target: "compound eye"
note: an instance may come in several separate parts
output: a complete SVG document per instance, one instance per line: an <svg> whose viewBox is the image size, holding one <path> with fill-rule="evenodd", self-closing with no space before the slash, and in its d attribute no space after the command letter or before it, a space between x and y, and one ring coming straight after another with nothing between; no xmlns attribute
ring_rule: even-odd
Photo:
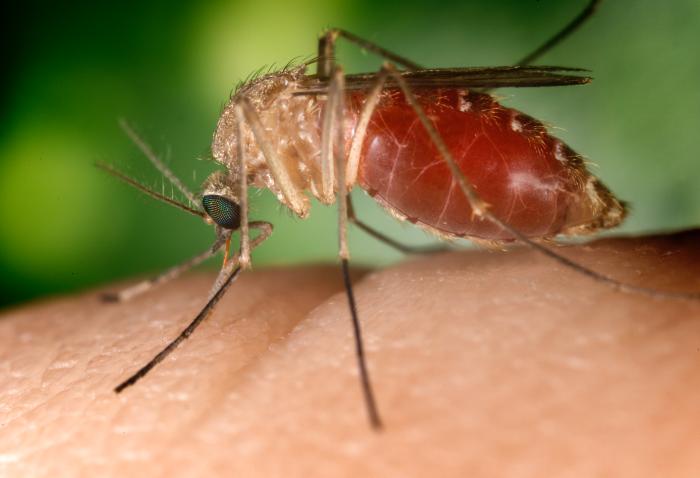
<svg viewBox="0 0 700 478"><path fill-rule="evenodd" d="M206 195L202 197L202 202L204 209L209 216L213 219L215 223L224 228L229 229L236 229L240 227L240 206L234 202L220 195Z"/></svg>

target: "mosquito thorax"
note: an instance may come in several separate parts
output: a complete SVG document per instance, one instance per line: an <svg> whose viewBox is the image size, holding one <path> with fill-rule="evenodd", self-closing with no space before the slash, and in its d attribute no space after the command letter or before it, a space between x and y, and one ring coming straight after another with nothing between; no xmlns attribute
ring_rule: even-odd
<svg viewBox="0 0 700 478"><path fill-rule="evenodd" d="M299 190L306 190L315 195L314 175L320 170L320 122L322 107L325 98L319 99L314 96L300 96L294 94L304 80L306 67L302 66L271 73L252 80L238 87L223 109L214 134L211 151L213 159L226 167L230 174L236 175L240 168L236 109L239 101L244 97L258 117L261 125L267 134L265 140L266 146L274 151L281 159ZM302 198L302 205L289 203L274 180L260 145L249 125L245 123L241 129L243 154L245 159L247 181L250 186L269 189L283 205L287 206L300 217L306 217L310 206L307 197Z"/></svg>
<svg viewBox="0 0 700 478"><path fill-rule="evenodd" d="M294 97L293 93L298 83L304 75L305 67L281 71L261 76L248 81L238 86L224 107L218 121L213 137L211 150L214 160L225 165L231 169L238 161L237 141L237 122L234 110L237 102L244 97L257 113L265 126L270 122L279 122L282 111L288 109L291 103L296 103L306 101L301 98ZM244 127L242 132L244 136L244 144L247 164L253 166L257 164L258 160L265 161L249 127ZM275 136L279 135L279 130L275 130Z"/></svg>

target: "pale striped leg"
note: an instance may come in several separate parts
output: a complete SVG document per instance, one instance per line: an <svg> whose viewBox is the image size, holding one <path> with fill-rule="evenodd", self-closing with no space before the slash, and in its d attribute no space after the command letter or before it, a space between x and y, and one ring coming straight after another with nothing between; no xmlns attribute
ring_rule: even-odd
<svg viewBox="0 0 700 478"><path fill-rule="evenodd" d="M245 269L250 267L251 262L250 253L250 244L248 210L247 177L247 162L243 145L242 125L246 122L243 110L239 105L235 105L234 112L237 120L236 125L237 142L239 170L239 190L240 222L240 261L241 267Z"/></svg>

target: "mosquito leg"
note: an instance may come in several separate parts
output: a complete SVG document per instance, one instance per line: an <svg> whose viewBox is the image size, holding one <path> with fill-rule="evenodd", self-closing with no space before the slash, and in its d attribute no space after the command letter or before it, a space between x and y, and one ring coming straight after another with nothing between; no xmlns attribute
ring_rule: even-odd
<svg viewBox="0 0 700 478"><path fill-rule="evenodd" d="M381 430L383 426L376 403L366 363L365 355L360 324L351 280L349 272L349 263L347 259L341 259L343 278L351 314L355 341L356 354L359 368L363 394L372 428L376 430Z"/></svg>
<svg viewBox="0 0 700 478"><path fill-rule="evenodd" d="M551 37L536 49L514 64L518 66L525 66L531 64L558 44L563 41L572 34L584 23L591 17L602 0L591 0L583 10L570 22L561 30ZM478 91L488 93L495 88L483 88Z"/></svg>
<svg viewBox="0 0 700 478"><path fill-rule="evenodd" d="M389 72L382 68L378 74L374 84L370 90L367 96L354 133L347 162L346 175L346 179L345 183L350 187L354 185L359 167L359 162L361 154L361 149L365 139L369 122L381 97L381 94Z"/></svg>
<svg viewBox="0 0 700 478"><path fill-rule="evenodd" d="M401 243L389 237L358 219L355 213L351 198L348 194L348 219L359 228L376 239L404 254L418 255L419 254L432 254L451 250L450 247L442 245L424 247L407 245Z"/></svg>
<svg viewBox="0 0 700 478"><path fill-rule="evenodd" d="M250 242L249 231L248 208L247 179L247 173L246 169L247 165L243 144L242 125L245 121L244 113L240 106L236 106L234 110L237 119L236 126L239 172L239 193L238 197L240 209L240 261L241 267L245 269L250 267Z"/></svg>
<svg viewBox="0 0 700 478"><path fill-rule="evenodd" d="M540 57L557 45L563 41L573 33L592 16L602 0L590 0L586 7L561 30L551 37L536 49L515 63L517 66L523 66L531 64Z"/></svg>
<svg viewBox="0 0 700 478"><path fill-rule="evenodd" d="M297 186L287 170L284 163L277 153L266 133L258 115L253 107L247 99L243 95L238 101L238 105L241 109L246 122L251 129L257 143L261 150L272 175L276 186L279 188L286 201L287 205L298 215L302 218L308 216L309 204L308 200L304 195L301 189Z"/></svg>
<svg viewBox="0 0 700 478"><path fill-rule="evenodd" d="M394 66L387 63L385 67L401 89L407 101L416 113L420 121L441 155L468 201L473 211L474 215L482 217L497 225L521 242L576 272L623 292L640 294L660 298L673 298L693 300L700 300L700 293L691 293L660 291L622 282L581 265L532 240L518 230L502 220L489 211L487 206L459 168L446 145L403 78Z"/></svg>
<svg viewBox="0 0 700 478"><path fill-rule="evenodd" d="M256 229L260 231L259 235L252 240L250 244L251 250L257 247L265 241L271 234L273 230L273 226L271 223L264 221L253 221L249 224L251 228Z"/></svg>
<svg viewBox="0 0 700 478"><path fill-rule="evenodd" d="M339 240L339 257L346 262L349 258L349 251L347 243L347 230L348 204L347 200L349 193L346 178L347 167L345 163L344 136L345 80L343 68L336 64L329 88L328 106L332 108L332 122L328 131L324 131L322 136L329 136L335 144L335 162L338 178L338 208L339 218L338 222Z"/></svg>
<svg viewBox="0 0 700 478"><path fill-rule="evenodd" d="M347 162L345 184L351 189L355 183L358 172L362 146L366 137L368 125L379 101L388 73L383 67L378 74L376 79L367 96L357 123L353 137ZM360 221L355 214L350 195L347 195L348 219L371 236L405 254L422 254L443 251L449 249L444 247L415 247L403 245Z"/></svg>
<svg viewBox="0 0 700 478"><path fill-rule="evenodd" d="M338 218L339 256L341 260L344 285L346 290L353 328L358 366L363 394L370 423L373 429L377 430L381 429L382 424L377 407L367 367L357 308L349 273L349 252L347 244L348 194L348 187L345 176L346 170L344 144L344 85L345 81L342 67L335 65L332 71L327 102L325 107L322 134L322 171L333 171L332 166L323 163L334 163L337 176L338 193L337 197L338 209ZM334 194L332 186L330 193Z"/></svg>
<svg viewBox="0 0 700 478"><path fill-rule="evenodd" d="M216 254L223 245L223 241L218 240L210 249L188 260L165 271L152 279L146 280L114 293L106 293L102 296L102 300L106 302L124 302L132 299L137 296L147 292L153 288L175 279L188 270L194 267Z"/></svg>
<svg viewBox="0 0 700 478"><path fill-rule="evenodd" d="M322 171L332 170L333 160L333 143L335 143L336 170L338 178L338 254L340 258L343 274L343 280L350 310L355 341L355 353L360 374L360 381L370 424L374 430L382 429L382 424L369 375L362 336L362 330L357 311L357 305L350 278L350 267L348 259L350 255L347 244L348 196L348 186L352 187L357 172L352 173L353 180L349 183L346 176L349 165L343 164L345 157L345 141L342 124L345 109L344 100L345 95L344 90L345 80L342 68L334 64L332 52L318 65L326 65L331 76L324 118L321 142L321 157ZM371 103L376 104L382 84L374 88L374 99ZM365 110L370 109L366 116L368 121L374 106L367 107L370 102L365 105ZM329 44L332 49L332 40ZM366 132L367 125L363 127Z"/></svg>
<svg viewBox="0 0 700 478"><path fill-rule="evenodd" d="M135 384L138 380L142 378L152 369L165 358L183 341L188 338L201 323L212 311L229 287L239 274L242 269L239 265L229 274L204 307L190 324L180 333L176 339L171 342L146 364L126 380L114 388L115 393L119 393L128 387Z"/></svg>
<svg viewBox="0 0 700 478"><path fill-rule="evenodd" d="M320 37L318 41L318 49L317 76L320 78L329 78L335 64L335 42L337 39L337 35L334 30L329 30Z"/></svg>
<svg viewBox="0 0 700 478"><path fill-rule="evenodd" d="M415 70L422 69L422 66L381 47L373 42L364 39L342 29L336 28L328 29L319 39L318 48L317 75L321 78L327 78L331 76L335 62L335 43L338 38L341 37L352 43L385 59L401 65L410 70Z"/></svg>
<svg viewBox="0 0 700 478"><path fill-rule="evenodd" d="M168 180L172 184L185 195L191 205L199 206L193 194L180 180L158 157L151 148L133 129L125 120L121 119L119 122L120 126L127 135L142 152L146 157Z"/></svg>
<svg viewBox="0 0 700 478"><path fill-rule="evenodd" d="M217 290L224 282L229 273L237 266L243 266L240 262L241 254L236 254L224 263L214 283L210 292L209 298L213 297ZM272 234L273 226L271 223L263 221L253 221L249 223L250 228L259 230L261 232L250 243L250 248L254 249L268 238Z"/></svg>
<svg viewBox="0 0 700 478"><path fill-rule="evenodd" d="M242 270L237 253L222 269L215 282L215 289L208 299L207 303L190 324L171 342L157 354L144 366L114 389L115 393L119 393L129 386L133 385L170 354L182 342L189 337L212 311ZM251 242L251 247L255 248L267 239L272 231L272 224L260 221L251 222L250 226L258 229L262 232ZM211 249L218 249L230 234L221 236Z"/></svg>
<svg viewBox="0 0 700 478"><path fill-rule="evenodd" d="M344 155L333 149L339 147L336 136L339 135L342 139L344 112L337 106L343 104L344 94L344 77L341 67L335 66L328 89L327 100L323 111L320 158L321 170L321 198L324 203L330 204L334 201L336 181L336 166L340 167ZM341 170L337 169L338 181L344 181L345 175L345 169ZM344 197L339 190L339 198ZM344 244L341 249L346 250Z"/></svg>

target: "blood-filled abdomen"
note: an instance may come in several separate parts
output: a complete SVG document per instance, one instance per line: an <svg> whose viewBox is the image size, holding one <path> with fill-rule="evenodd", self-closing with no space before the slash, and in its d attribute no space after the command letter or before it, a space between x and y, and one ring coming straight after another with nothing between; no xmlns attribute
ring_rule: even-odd
<svg viewBox="0 0 700 478"><path fill-rule="evenodd" d="M420 103L454 157L464 175L497 217L531 237L550 237L560 233L581 234L616 225L624 218L624 206L594 177L586 170L581 157L559 140L549 135L543 125L536 120L515 110L500 106L490 95L458 89L433 89L414 90ZM399 90L389 89L384 91L370 122L363 147L358 174L358 184L383 205L398 215L447 236L467 236L489 240L510 240L509 234L487 220L474 216L466 199L415 113ZM364 99L361 93L353 93L348 104L357 114L361 109Z"/></svg>

